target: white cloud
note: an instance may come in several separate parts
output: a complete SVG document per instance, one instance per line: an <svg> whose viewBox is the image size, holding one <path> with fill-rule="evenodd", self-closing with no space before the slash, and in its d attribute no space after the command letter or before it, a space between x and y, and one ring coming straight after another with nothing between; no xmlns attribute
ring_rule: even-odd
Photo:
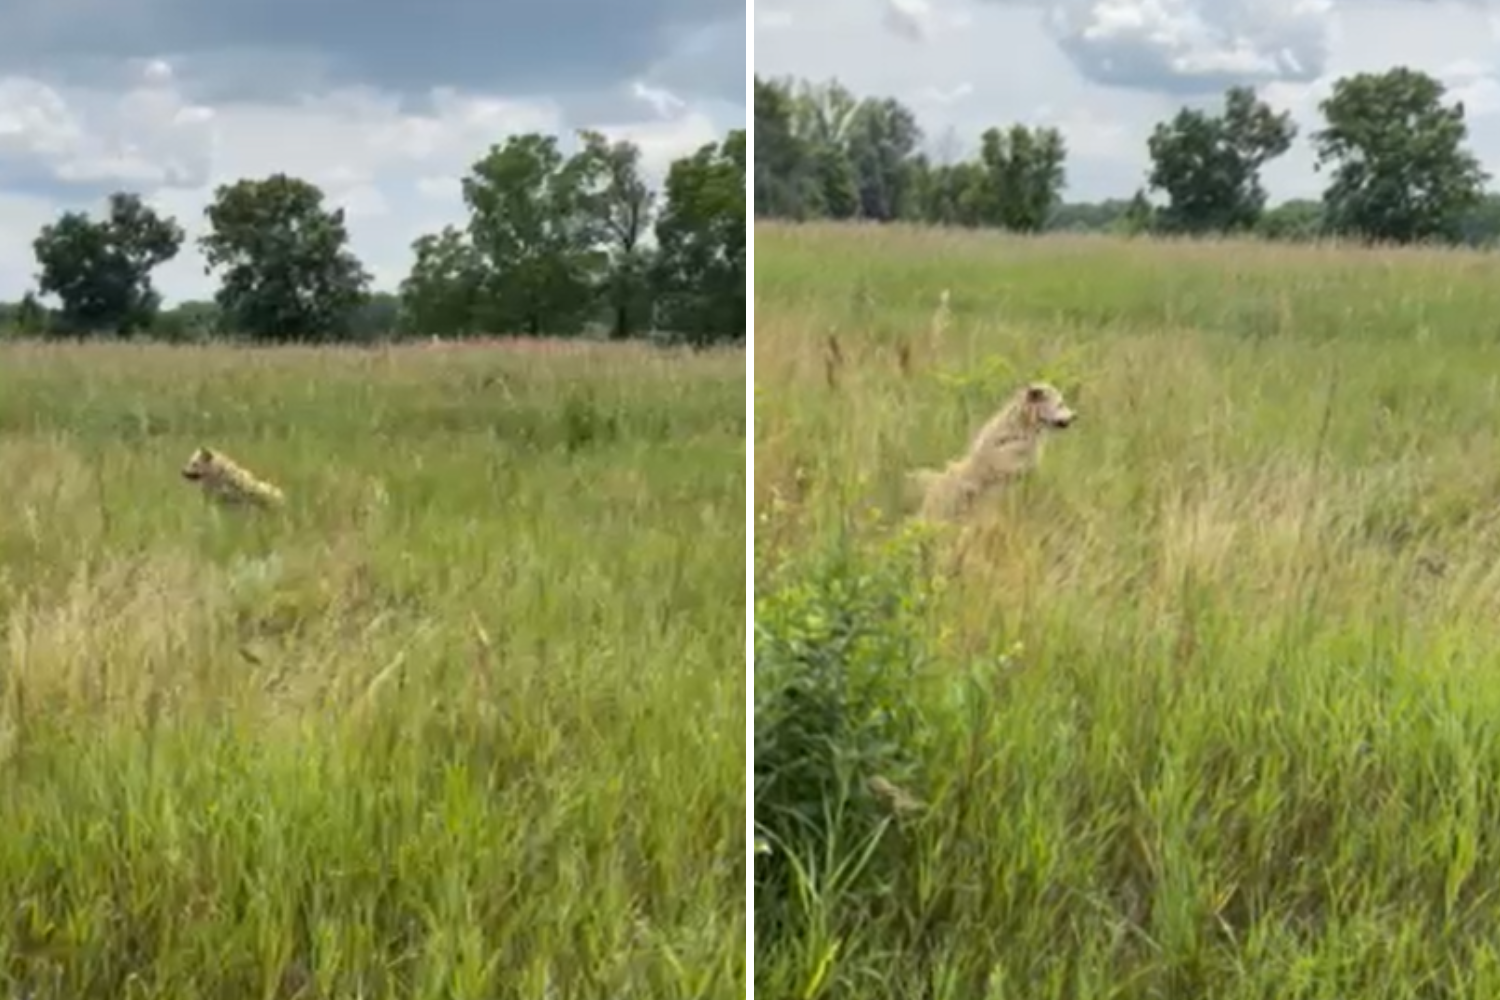
<svg viewBox="0 0 1500 1000"><path fill-rule="evenodd" d="M1464 105L1466 116L1486 116L1500 111L1500 82L1494 74L1494 67L1473 59L1460 59L1448 65L1435 74L1448 89L1451 97Z"/></svg>
<svg viewBox="0 0 1500 1000"><path fill-rule="evenodd" d="M0 142L8 154L26 156L59 156L67 153L82 141L82 130L66 103L56 91L34 80L12 77L0 78Z"/></svg>
<svg viewBox="0 0 1500 1000"><path fill-rule="evenodd" d="M369 88L351 87L309 95L292 106L244 101L211 107L187 101L173 67L162 59L138 64L131 83L120 91L62 87L19 76L0 77L0 299L15 299L30 283L34 266L29 245L38 228L65 208L99 211L105 192L119 188L143 192L151 203L176 217L189 236L179 257L155 272L157 285L169 299L209 296L215 286L193 241L204 232L203 212L218 185L283 171L320 185L331 204L345 208L354 248L383 287L394 288L410 264L410 243L418 236L464 220L459 180L488 149L513 134L535 131L571 137L573 124L555 102L435 90L425 111L413 111L391 96ZM644 86L634 91L642 111L617 118L577 123L641 144L644 171L658 185L671 160L721 136L722 128L698 106L661 88Z"/></svg>
<svg viewBox="0 0 1500 1000"><path fill-rule="evenodd" d="M37 232L55 217L55 206L46 199L24 195L10 194L0 191L0 233L15 234L14 238L0 239L0 279L15 290L9 296L0 290L0 298L16 299L29 282L36 267L31 242Z"/></svg>
<svg viewBox="0 0 1500 1000"><path fill-rule="evenodd" d="M782 9L768 7L767 5L757 3L755 11L755 25L758 30L778 30L792 27L795 23L794 15L789 11Z"/></svg>
<svg viewBox="0 0 1500 1000"><path fill-rule="evenodd" d="M923 101L940 105L950 105L969 97L975 92L972 83L964 82L948 88L930 86L923 88L920 96Z"/></svg>
<svg viewBox="0 0 1500 1000"><path fill-rule="evenodd" d="M652 86L640 80L632 82L632 95L651 107L659 117L669 118L685 109L687 105L682 99L665 88Z"/></svg>
<svg viewBox="0 0 1500 1000"><path fill-rule="evenodd" d="M140 70L143 80L149 84L162 85L170 83L174 77L173 69L169 63L161 59L150 59L144 61Z"/></svg>
<svg viewBox="0 0 1500 1000"><path fill-rule="evenodd" d="M213 111L186 101L173 86L170 73L161 66L148 66L138 83L117 94L98 92L70 94L38 80L16 76L0 77L0 164L28 175L47 175L70 182L119 181L135 185L194 183L207 172Z"/></svg>

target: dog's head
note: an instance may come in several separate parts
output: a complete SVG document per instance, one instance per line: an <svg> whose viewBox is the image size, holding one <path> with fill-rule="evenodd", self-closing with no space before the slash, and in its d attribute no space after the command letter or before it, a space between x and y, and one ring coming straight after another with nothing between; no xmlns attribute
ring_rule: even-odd
<svg viewBox="0 0 1500 1000"><path fill-rule="evenodd" d="M192 481L199 481L217 461L215 454L209 449L205 447L200 447L193 453L188 462L181 471L182 478Z"/></svg>
<svg viewBox="0 0 1500 1000"><path fill-rule="evenodd" d="M1063 429L1069 427L1076 418L1076 414L1067 404L1061 392L1049 383L1041 382L1033 382L1024 391L1024 401L1030 422L1035 426L1052 429Z"/></svg>

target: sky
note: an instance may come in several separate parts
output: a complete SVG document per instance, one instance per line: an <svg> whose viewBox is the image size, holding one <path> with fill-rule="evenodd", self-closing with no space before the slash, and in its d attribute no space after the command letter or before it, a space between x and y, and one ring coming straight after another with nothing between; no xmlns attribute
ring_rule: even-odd
<svg viewBox="0 0 1500 1000"><path fill-rule="evenodd" d="M1017 123L1058 127L1069 145L1067 200L1127 197L1144 184L1148 164L1145 144L1153 126L1185 106L1219 108L1228 85L1251 85L1276 109L1290 111L1301 132L1291 152L1266 167L1262 178L1273 200L1320 196L1325 179L1314 171L1309 135L1322 126L1318 106L1340 76L1407 65L1436 76L1466 106L1472 148L1490 172L1500 178L1500 0L820 0L817 4L778 0L757 0L754 15L755 72L764 77L837 78L859 96L894 96L914 111L926 134L929 152L943 161L973 155L983 129Z"/></svg>
<svg viewBox="0 0 1500 1000"><path fill-rule="evenodd" d="M203 212L219 185L284 171L320 185L331 204L344 207L354 249L374 275L376 287L393 291L410 268L414 238L466 220L458 184L470 165L510 135L535 130L571 139L576 129L591 128L639 143L652 184L659 183L671 161L746 124L746 0L262 0L226 4L207 0L0 0L0 300L13 300L36 283L32 241L41 227L68 209L100 213L111 190L131 190L178 220L188 237L179 256L153 274L167 302L210 297L218 281L207 275L195 239L205 231Z"/></svg>

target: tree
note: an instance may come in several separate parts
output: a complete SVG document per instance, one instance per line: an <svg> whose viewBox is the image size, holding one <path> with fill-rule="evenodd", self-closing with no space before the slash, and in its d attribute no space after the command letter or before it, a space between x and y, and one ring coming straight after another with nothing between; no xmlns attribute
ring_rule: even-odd
<svg viewBox="0 0 1500 1000"><path fill-rule="evenodd" d="M980 155L983 177L980 211L985 222L1015 231L1031 233L1040 231L1046 223L1065 183L1066 147L1060 131L1049 128L1029 129L1017 123L1004 133L993 127L982 133Z"/></svg>
<svg viewBox="0 0 1500 1000"><path fill-rule="evenodd" d="M1059 202L1050 213L1046 229L1050 231L1087 233L1112 232L1127 233L1138 223L1128 220L1133 210L1139 214L1142 208L1135 206L1134 199L1107 198L1098 202ZM1143 192L1136 192L1148 217L1151 207Z"/></svg>
<svg viewBox="0 0 1500 1000"><path fill-rule="evenodd" d="M1254 226L1264 208L1266 195L1259 178L1261 167L1288 151L1297 132L1288 112L1278 113L1256 98L1253 89L1233 86L1226 92L1224 113L1215 117L1201 110L1184 108L1168 123L1158 123L1147 142L1152 165L1148 185L1167 194L1169 201L1156 215L1157 227L1173 233L1241 232Z"/></svg>
<svg viewBox="0 0 1500 1000"><path fill-rule="evenodd" d="M216 299L230 328L254 337L278 341L340 339L348 335L354 317L364 300L371 277L349 249L343 209L326 210L323 192L311 183L279 173L262 180L244 180L217 188L214 201L205 211L212 230L200 239L210 270L221 269L225 272Z"/></svg>
<svg viewBox="0 0 1500 1000"><path fill-rule="evenodd" d="M401 283L398 329L405 334L450 337L471 335L478 332L479 306L486 273L484 262L465 233L448 225L439 234L423 235L411 245L416 258L409 276Z"/></svg>
<svg viewBox="0 0 1500 1000"><path fill-rule="evenodd" d="M1500 240L1500 194L1486 193L1473 208L1465 214L1458 227L1460 241L1471 247L1483 247L1493 249Z"/></svg>
<svg viewBox="0 0 1500 1000"><path fill-rule="evenodd" d="M820 145L812 149L813 172L815 187L808 204L813 214L835 220L849 220L859 215L861 208L859 180L847 149L842 146Z"/></svg>
<svg viewBox="0 0 1500 1000"><path fill-rule="evenodd" d="M377 291L369 294L351 318L351 338L362 343L371 343L392 337L397 332L400 313L400 300L398 296L386 291Z"/></svg>
<svg viewBox="0 0 1500 1000"><path fill-rule="evenodd" d="M913 188L913 158L922 140L922 133L913 113L894 99L872 100L861 101L847 119L845 147L848 161L852 166L861 217L884 222L894 221L904 213Z"/></svg>
<svg viewBox="0 0 1500 1000"><path fill-rule="evenodd" d="M659 249L657 275L663 323L658 325L681 332L695 345L745 336L746 233L745 228L746 137L744 130L734 130L722 144L709 144L672 164L667 178L665 205L655 229Z"/></svg>
<svg viewBox="0 0 1500 1000"><path fill-rule="evenodd" d="M1125 207L1118 220L1111 224L1110 229L1127 236L1137 236L1148 233L1154 228L1157 211L1142 188L1137 190Z"/></svg>
<svg viewBox="0 0 1500 1000"><path fill-rule="evenodd" d="M640 175L641 149L631 142L611 143L599 133L583 132L584 155L596 159L604 185L593 194L592 204L605 236L608 267L605 295L611 311L611 337L618 340L629 337L649 322L651 307L650 256L642 245L643 238L649 233L656 197Z"/></svg>
<svg viewBox="0 0 1500 1000"><path fill-rule="evenodd" d="M14 303L0 302L0 340L7 336L30 337L45 336L50 330L51 318L49 312L32 291L27 291L19 301Z"/></svg>
<svg viewBox="0 0 1500 1000"><path fill-rule="evenodd" d="M513 136L475 163L463 184L463 195L471 213L469 235L486 265L482 310L484 321L495 331L515 331L533 336L579 332L597 302L595 292L609 261L602 249L606 229L598 213L596 186L606 168L586 151L565 160L553 136L528 134Z"/></svg>
<svg viewBox="0 0 1500 1000"><path fill-rule="evenodd" d="M1334 232L1356 235L1371 241L1410 242L1434 238L1455 239L1464 215L1478 205L1488 176L1472 153L1465 148L1467 129L1462 103L1444 106L1445 86L1426 74L1402 66L1381 74L1362 73L1336 81L1331 95L1319 105L1328 126L1314 135L1318 169L1333 164L1331 182L1323 197L1327 226Z"/></svg>
<svg viewBox="0 0 1500 1000"><path fill-rule="evenodd" d="M754 176L755 192L755 209L757 216L803 219L820 213L820 166L814 150L796 131L796 98L788 81L765 81L757 75L754 79L754 118L757 141ZM849 204L853 203L852 171L848 176Z"/></svg>
<svg viewBox="0 0 1500 1000"><path fill-rule="evenodd" d="M1323 205L1317 201L1302 199L1292 199L1265 211L1258 222L1255 232L1267 239L1291 242L1304 242L1316 239L1321 234L1323 226Z"/></svg>
<svg viewBox="0 0 1500 1000"><path fill-rule="evenodd" d="M38 336L46 334L50 328L52 318L45 306L43 306L34 292L28 290L23 296L16 308L13 319L16 331L24 336Z"/></svg>
<svg viewBox="0 0 1500 1000"><path fill-rule="evenodd" d="M220 333L221 310L217 304L211 301L187 300L168 310L164 310L157 319L154 332L163 339L172 342L201 342L209 340Z"/></svg>
<svg viewBox="0 0 1500 1000"><path fill-rule="evenodd" d="M984 172L978 162L931 165L925 156L919 155L912 160L912 188L910 216L928 224L976 227L983 223Z"/></svg>
<svg viewBox="0 0 1500 1000"><path fill-rule="evenodd" d="M851 135L860 106L858 99L837 78L820 83L800 82L790 104L792 134L810 165L813 187L808 204L811 214L837 220L851 219L859 214L861 206L859 184L851 154Z"/></svg>
<svg viewBox="0 0 1500 1000"><path fill-rule="evenodd" d="M160 298L151 285L150 274L158 266L176 256L185 236L173 219L160 217L135 194L118 192L109 196L107 218L96 221L77 211L64 213L57 221L44 227L32 244L39 267L38 283L41 294L56 294L61 303L58 318L65 332L81 334L108 330L125 337L150 327L160 307Z"/></svg>

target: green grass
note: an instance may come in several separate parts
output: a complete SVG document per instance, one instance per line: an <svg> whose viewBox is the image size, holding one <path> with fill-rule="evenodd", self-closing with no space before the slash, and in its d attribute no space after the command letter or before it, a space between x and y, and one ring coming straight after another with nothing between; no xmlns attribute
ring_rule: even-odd
<svg viewBox="0 0 1500 1000"><path fill-rule="evenodd" d="M13 346L0 348L0 997L37 998L320 997L731 998L745 993L744 353L687 354L602 346L571 352ZM287 491L283 514L217 510L177 474L199 443L220 448Z"/></svg>
<svg viewBox="0 0 1500 1000"><path fill-rule="evenodd" d="M914 229L760 225L756 231L757 817L773 845L756 863L756 983L761 995L842 998L1478 998L1500 993L1500 257L1464 253L1070 238L1021 239ZM1050 442L1039 472L961 529L913 537L898 530L907 469L945 463L1018 382L1041 374L1070 391L1082 417ZM895 816L862 783L876 774L894 779L922 808ZM821 775L785 747L813 747L809 730L840 743ZM827 711L818 719L787 707L811 701Z"/></svg>

